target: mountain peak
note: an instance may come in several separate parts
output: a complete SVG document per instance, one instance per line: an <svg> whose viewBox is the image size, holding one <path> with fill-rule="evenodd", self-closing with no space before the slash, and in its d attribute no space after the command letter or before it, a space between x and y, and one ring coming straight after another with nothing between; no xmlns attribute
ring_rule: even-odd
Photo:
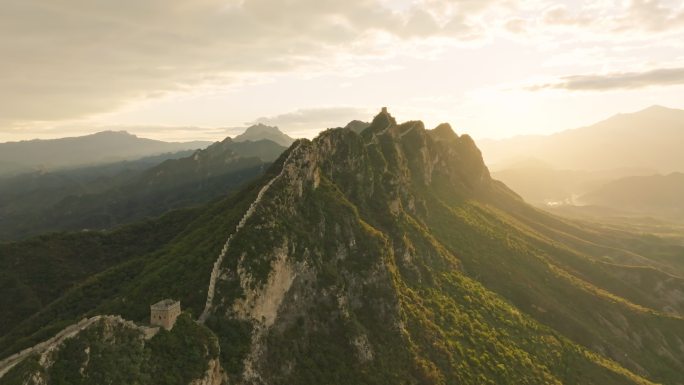
<svg viewBox="0 0 684 385"><path fill-rule="evenodd" d="M344 127L351 130L359 134L364 131L364 130L370 126L370 123L358 120L352 120Z"/></svg>
<svg viewBox="0 0 684 385"><path fill-rule="evenodd" d="M262 132L277 132L282 133L277 126L270 126L260 122L255 124L248 127L245 131L245 133Z"/></svg>
<svg viewBox="0 0 684 385"><path fill-rule="evenodd" d="M674 117L678 117L684 114L683 110L671 108L664 106L655 104L645 108L637 111L626 113L619 113L606 120L617 119L628 119L636 117L639 117L647 119L657 119L665 117L667 118Z"/></svg>
<svg viewBox="0 0 684 385"><path fill-rule="evenodd" d="M322 169L333 169L341 173L358 175L368 171L356 169L365 156L368 163L383 159L377 166L379 174L373 178L380 179L381 170L388 166L395 169L398 179L407 178L403 183L418 183L425 186L438 179L447 184L451 184L458 193L466 195L475 193L482 188L486 189L490 179L489 172L484 163L480 152L472 139L467 135L457 136L449 124L442 124L433 130L426 130L423 122L418 120L398 123L384 107L360 136L347 129L333 129L322 132L313 142L315 155L307 155L307 159L320 159L323 164ZM362 183L365 187L370 184Z"/></svg>
<svg viewBox="0 0 684 385"><path fill-rule="evenodd" d="M91 134L91 136L98 136L103 137L107 136L112 137L128 137L137 138L137 135L127 132L129 131L123 130L103 130L105 131L101 131Z"/></svg>
<svg viewBox="0 0 684 385"><path fill-rule="evenodd" d="M640 112L655 112L672 111L673 109L660 105L652 105L643 110Z"/></svg>
<svg viewBox="0 0 684 385"><path fill-rule="evenodd" d="M453 140L458 139L458 136L453 129L449 123L441 123L431 131L431 134L434 139L441 140Z"/></svg>

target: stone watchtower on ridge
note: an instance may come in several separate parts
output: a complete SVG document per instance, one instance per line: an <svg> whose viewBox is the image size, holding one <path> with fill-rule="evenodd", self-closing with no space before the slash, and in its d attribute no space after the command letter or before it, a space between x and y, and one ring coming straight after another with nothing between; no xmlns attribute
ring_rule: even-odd
<svg viewBox="0 0 684 385"><path fill-rule="evenodd" d="M180 302L170 299L165 299L150 306L150 324L156 326L160 326L167 330L171 330L181 312Z"/></svg>

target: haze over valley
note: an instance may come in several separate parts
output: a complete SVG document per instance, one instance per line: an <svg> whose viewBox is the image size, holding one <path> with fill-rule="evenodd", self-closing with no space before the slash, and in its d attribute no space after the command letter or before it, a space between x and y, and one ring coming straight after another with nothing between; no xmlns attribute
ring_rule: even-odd
<svg viewBox="0 0 684 385"><path fill-rule="evenodd" d="M480 146L494 177L501 180L531 203L544 207L566 206L565 211L579 205L579 211L608 213L605 209L611 210L609 216L644 217L653 217L681 222L684 218L680 206L681 174L684 169L684 154L680 149L684 139L684 111L660 106L654 106L632 113L619 114L590 126L565 131L547 136L528 136L497 140L482 140Z"/></svg>

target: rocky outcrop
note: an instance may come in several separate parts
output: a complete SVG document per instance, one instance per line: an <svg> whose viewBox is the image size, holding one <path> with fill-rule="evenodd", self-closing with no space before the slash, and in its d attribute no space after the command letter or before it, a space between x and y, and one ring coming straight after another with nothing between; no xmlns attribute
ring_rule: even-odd
<svg viewBox="0 0 684 385"><path fill-rule="evenodd" d="M276 258L271 267L271 272L265 285L256 290L248 291L245 298L235 302L233 309L240 317L250 319L254 321L262 323L264 327L270 327L274 322L279 308L286 294L293 282L295 275L295 269L292 265L292 263L287 257L287 249L282 249L277 251ZM238 270L241 282L241 286L246 288L251 286L249 273L242 269Z"/></svg>
<svg viewBox="0 0 684 385"><path fill-rule="evenodd" d="M221 367L220 363L218 359L213 359L209 361L207 370L204 377L193 381L188 385L222 385L220 384L229 385L223 382L225 380L225 376Z"/></svg>

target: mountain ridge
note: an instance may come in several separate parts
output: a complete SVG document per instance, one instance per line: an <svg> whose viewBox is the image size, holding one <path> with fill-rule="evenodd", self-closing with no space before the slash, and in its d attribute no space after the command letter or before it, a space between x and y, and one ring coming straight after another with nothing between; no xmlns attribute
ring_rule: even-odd
<svg viewBox="0 0 684 385"><path fill-rule="evenodd" d="M127 260L78 285L0 338L0 354L10 354L82 314L118 314L135 321L146 319L149 304L168 297L179 298L189 311L199 315L211 301L205 324L219 341L221 366L230 384L378 383L440 384L445 383L588 383L615 384L680 383L684 354L677 344L684 342L684 303L674 294L682 290L683 264L671 256L679 250L665 240L645 238L561 219L530 207L502 183L492 179L477 146L468 135L458 135L447 125L428 131L420 121L399 124L384 110L361 135L344 128L326 130L313 140L300 139L291 146L258 181L225 200L207 205L195 220L157 251ZM213 276L216 290L208 300Z"/></svg>
<svg viewBox="0 0 684 385"><path fill-rule="evenodd" d="M242 375L244 382L249 383L263 377L251 377L256 375L261 376L271 372L264 366L266 362L272 363L284 358L271 354L264 356L259 352L263 349L269 351L276 348L267 336L270 329L278 330L286 325L276 326L278 317L288 317L282 315L281 311L273 308L264 308L260 298L267 298L271 301L276 300L276 309L287 309L295 304L286 302L290 295L309 297L306 288L295 286L296 276L310 276L315 273L308 268L299 264L296 259L289 264L281 258L287 259L288 250L297 249L296 243L292 245L293 239L287 240L288 235L285 235L285 246L276 246L276 250L261 247L247 254L240 254L250 249L239 248L231 257L231 250L228 250L228 261L233 260L238 262L236 266L234 261L228 264L227 271L239 271L239 285L245 293L244 302L240 299L231 307L219 307L214 314L232 314L238 320L251 320L262 325L257 333L252 335L252 341L256 340L263 342L252 343L251 349L246 358L244 371ZM295 156L291 162L302 166L284 167L288 172L300 173L301 177L291 174L280 182L276 181L268 193L274 189L278 190L280 183L289 183L292 187L287 193L278 195L285 200L282 207L300 207L290 200L302 195L307 188L302 189L300 180L308 180L307 184L316 189L317 186L322 187L331 180L342 182L336 186L341 189L341 193L349 199L350 204L360 209L364 206L358 202L363 200L363 196L373 195L376 188L383 190L378 184L373 182L372 173L367 175L371 180L354 183L344 183L347 178L354 174L354 164L363 165L358 156L351 148L361 148L374 142L380 146L391 137L395 140L407 137L405 143L406 151L410 151L412 145L427 137L421 122L409 122L398 126L390 114L382 113L375 118L370 128L363 132L363 137L371 142L361 141L360 147L351 145L356 139L344 130L329 130L321 134L313 143L307 142L290 150L303 152L299 157ZM491 186L497 191L501 186L487 178L488 173L481 159L477 159L479 152L468 136L457 137L451 130L447 131L442 128L439 136L440 140L451 140L450 144L461 148L461 152L451 153L462 167L461 171L446 178L457 187L462 199ZM403 216L403 207L414 214L419 213L420 204L408 197L402 197L402 193L394 196L388 196L388 206L384 209L380 209L389 217L396 215ZM439 169L428 166L431 162L415 164L408 157L405 166L416 171L416 182L420 184L432 184L432 177L426 176ZM271 220L260 217L254 217L258 224L251 224L261 229L268 228L272 229L268 234L274 234L275 239L271 239L267 244L278 245L283 242L277 240L278 236L277 225L269 225L270 220L294 222L295 218L283 219L271 213ZM444 266L457 266L461 264L452 265L457 258L436 244L428 247L434 250L428 254L437 253L432 259L433 263ZM363 218L360 223L367 223L369 232L379 234L391 234L384 225L368 218ZM272 255L271 274L264 275L261 271L264 262L258 262L268 255ZM377 346L378 341L368 342L373 337L369 334L363 334L353 338L360 338L361 346ZM429 274L422 279L426 279L431 275L424 271L418 270L411 273L410 269L403 274L410 274L405 279L411 276ZM373 352L368 353L365 347L355 355L362 357L370 357L375 356ZM262 213L271 212L278 209L266 200L264 204L269 204L268 209L262 208ZM337 258L350 258L354 251L346 246L347 251ZM404 163L399 159L395 162L388 162L386 166L391 168ZM501 193L514 195L505 189L499 192L491 191L496 197ZM352 303L361 299L354 294L348 301ZM359 185L372 189L358 192ZM380 356L393 356L388 352L383 350L384 354L374 353ZM239 243L242 234L238 233L234 241ZM302 148L312 148L316 151L312 154ZM218 295L225 299L226 292L219 291ZM238 278L228 278L228 282L237 282ZM339 255L340 251L335 252L334 246L330 251L335 255ZM373 218L383 218L386 216L379 213ZM416 155L420 158L425 155L419 151ZM280 343L287 344L286 340L279 339ZM210 319L208 325L218 321ZM340 136L347 139L331 139ZM324 178L322 170L328 170ZM278 282L287 282L284 287ZM310 243L313 248L318 243ZM398 268L402 265L397 259ZM337 194L333 188L330 193ZM281 215L287 216L286 212L281 212ZM303 310L308 313L314 309ZM250 270L256 275L248 274ZM416 368L419 373L424 370ZM289 294L293 291L300 294ZM425 148L418 144L417 148ZM360 235L356 235L357 243ZM402 180L401 174L396 175ZM242 245L250 244L243 241ZM320 159L321 163L317 162L316 158ZM326 242L324 236L321 242ZM395 253L404 248L400 247ZM440 253L444 257L437 257ZM471 172L462 172L467 169ZM330 215L323 218L332 218ZM277 375L275 372L268 375ZM335 175L337 171L342 174ZM361 179L364 175L362 170ZM480 168L476 167L479 163Z"/></svg>
<svg viewBox="0 0 684 385"><path fill-rule="evenodd" d="M89 135L56 139L38 139L22 141L0 143L0 166L0 175L14 174L44 168L52 170L106 163L115 161L128 160L165 153L205 147L211 142L166 142L138 137L125 131L103 131Z"/></svg>
<svg viewBox="0 0 684 385"><path fill-rule="evenodd" d="M651 169L663 173L684 171L684 159L675 144L684 141L684 110L670 108L659 106L652 106L639 111L614 115L591 125L559 132L549 135L534 135L495 140L481 140L480 144L488 164L494 166L498 169L507 168L506 164L521 158L530 157L538 158L560 169L596 171L623 168ZM583 156L576 156L579 151Z"/></svg>

